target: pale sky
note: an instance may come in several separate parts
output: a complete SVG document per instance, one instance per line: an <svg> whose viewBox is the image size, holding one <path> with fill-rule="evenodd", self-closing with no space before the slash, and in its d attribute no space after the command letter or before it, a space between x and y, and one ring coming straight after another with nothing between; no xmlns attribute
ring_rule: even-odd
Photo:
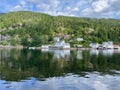
<svg viewBox="0 0 120 90"><path fill-rule="evenodd" d="M13 11L23 11L21 10L29 11L40 12L49 14L55 16L60 15L69 16L84 17L101 18L113 18L120 19L120 0L0 0L0 13L5 13Z"/></svg>

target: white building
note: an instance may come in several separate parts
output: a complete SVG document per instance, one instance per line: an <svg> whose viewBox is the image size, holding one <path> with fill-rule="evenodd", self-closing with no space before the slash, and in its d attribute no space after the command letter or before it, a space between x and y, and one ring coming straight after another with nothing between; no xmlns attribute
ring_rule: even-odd
<svg viewBox="0 0 120 90"><path fill-rule="evenodd" d="M109 42L103 42L102 46L103 44L103 48L108 49L113 49L114 48L113 43L112 41L107 41Z"/></svg>
<svg viewBox="0 0 120 90"><path fill-rule="evenodd" d="M113 42L111 41L107 41L109 42L104 42L101 44L95 43L91 43L90 46L92 48L98 49L96 48L101 49L113 49L114 47Z"/></svg>
<svg viewBox="0 0 120 90"><path fill-rule="evenodd" d="M77 41L83 41L83 38L77 38Z"/></svg>
<svg viewBox="0 0 120 90"><path fill-rule="evenodd" d="M55 45L51 46L48 47L51 49L69 49L70 48L70 44L69 43L65 43L64 39L63 41L56 41Z"/></svg>
<svg viewBox="0 0 120 90"><path fill-rule="evenodd" d="M99 44L97 43L91 43L89 46L92 48L97 49L95 48L99 48Z"/></svg>
<svg viewBox="0 0 120 90"><path fill-rule="evenodd" d="M56 42L60 41L60 38L59 37L54 37L54 41L58 41Z"/></svg>

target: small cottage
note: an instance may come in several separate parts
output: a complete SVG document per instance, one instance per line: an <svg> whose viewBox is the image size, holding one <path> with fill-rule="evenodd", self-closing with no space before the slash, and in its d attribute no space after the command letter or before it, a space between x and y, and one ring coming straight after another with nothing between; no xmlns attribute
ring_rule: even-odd
<svg viewBox="0 0 120 90"><path fill-rule="evenodd" d="M65 41L63 40L61 41L56 41L55 45L49 46L50 49L70 49L70 44L69 43L65 43Z"/></svg>
<svg viewBox="0 0 120 90"><path fill-rule="evenodd" d="M107 41L109 42L103 42L102 46L103 44L103 48L108 49L113 49L113 42L111 41Z"/></svg>
<svg viewBox="0 0 120 90"><path fill-rule="evenodd" d="M97 43L91 43L89 46L92 48L96 49L99 48L99 44Z"/></svg>

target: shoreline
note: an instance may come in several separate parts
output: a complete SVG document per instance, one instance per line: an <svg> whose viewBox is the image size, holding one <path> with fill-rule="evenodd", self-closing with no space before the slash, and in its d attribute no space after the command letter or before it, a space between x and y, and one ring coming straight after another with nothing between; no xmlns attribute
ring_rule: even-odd
<svg viewBox="0 0 120 90"><path fill-rule="evenodd" d="M18 46L1 46L0 44L0 48L11 48L22 49L26 48L27 49L43 49L40 47L30 47ZM91 50L93 48L75 48L71 47L73 48L63 49L51 49L54 50Z"/></svg>
<svg viewBox="0 0 120 90"><path fill-rule="evenodd" d="M1 48L12 49L23 49L36 50L41 50L43 48L39 47L31 47L17 46L1 46L0 44L0 50ZM112 50L110 49L101 49L89 48L85 47L87 48L75 48L61 49L48 49L49 50ZM112 49L115 50L120 50L120 49ZM44 50L48 50L46 49L44 49Z"/></svg>
<svg viewBox="0 0 120 90"><path fill-rule="evenodd" d="M0 48L11 48L22 49L25 47L21 46L6 46L0 45Z"/></svg>

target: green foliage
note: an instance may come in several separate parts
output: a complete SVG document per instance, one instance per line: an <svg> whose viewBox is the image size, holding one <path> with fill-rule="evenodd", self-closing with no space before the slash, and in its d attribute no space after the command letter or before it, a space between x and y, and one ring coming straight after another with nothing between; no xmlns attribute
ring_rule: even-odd
<svg viewBox="0 0 120 90"><path fill-rule="evenodd" d="M58 36L62 37L62 39L65 35L69 35L70 37L70 38L65 40L68 42L72 39L78 44L82 44L80 43L82 42L77 42L76 39L80 37L85 38L83 39L85 40L81 43L86 46L88 44L91 42L97 42L102 43L100 42L111 40L119 44L120 38L120 20L110 19L100 19L82 18L73 17L57 16L52 16L45 14L31 12L25 11L21 11L17 12L13 12L1 15L0 16L0 33L3 35L9 35L11 39L8 41L13 45L34 46L39 46L43 44L48 44L52 43L53 37ZM74 41L73 43L70 44L74 44ZM17 39L14 38L18 37L17 38Z"/></svg>

